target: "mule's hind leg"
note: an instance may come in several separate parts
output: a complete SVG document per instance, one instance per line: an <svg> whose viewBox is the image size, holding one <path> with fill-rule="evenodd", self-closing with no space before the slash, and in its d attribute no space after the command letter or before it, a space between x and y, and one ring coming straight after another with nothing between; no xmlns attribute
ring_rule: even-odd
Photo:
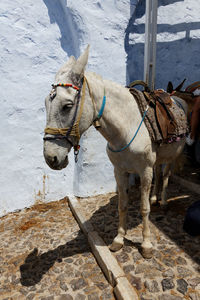
<svg viewBox="0 0 200 300"><path fill-rule="evenodd" d="M159 199L159 195L161 188L161 179L162 169L162 165L156 165L154 169L154 174L155 178L153 187L152 194L150 200L151 204L158 204Z"/></svg>
<svg viewBox="0 0 200 300"><path fill-rule="evenodd" d="M167 204L166 200L167 196L166 190L168 185L169 177L171 174L171 164L167 164L164 166L163 175L163 182L161 196L161 206L163 206L163 207L167 205Z"/></svg>
<svg viewBox="0 0 200 300"><path fill-rule="evenodd" d="M143 236L143 241L141 246L142 248L142 253L145 258L151 258L152 256L152 245L150 239L149 217L150 209L150 203L149 198L152 181L153 173L153 168L149 167L144 170L143 176L142 174L141 179L141 212L143 220L143 228L142 232Z"/></svg>
<svg viewBox="0 0 200 300"><path fill-rule="evenodd" d="M126 220L127 216L128 196L128 190L129 178L129 174L127 173L121 173L119 170L115 168L115 176L117 184L118 190L118 204L119 218L118 233L116 237L114 239L112 244L110 248L113 251L117 251L123 246L124 242L124 237L126 234Z"/></svg>

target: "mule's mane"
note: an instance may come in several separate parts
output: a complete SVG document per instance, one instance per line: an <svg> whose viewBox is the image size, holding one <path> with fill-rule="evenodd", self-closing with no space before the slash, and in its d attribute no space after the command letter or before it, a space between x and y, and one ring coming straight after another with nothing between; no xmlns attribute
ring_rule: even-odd
<svg viewBox="0 0 200 300"><path fill-rule="evenodd" d="M100 80L102 83L106 83L108 86L106 87L116 88L116 90L120 88L125 89L125 85L124 87L122 84L112 81L113 80L103 78L102 76L94 72L89 71L85 72L85 74L86 78L88 75L91 79L92 77L93 82L96 78L96 80Z"/></svg>
<svg viewBox="0 0 200 300"><path fill-rule="evenodd" d="M91 71L87 71L86 73L85 71L86 78L88 74L90 76L91 76L95 79L99 80L103 80L102 76L96 73Z"/></svg>

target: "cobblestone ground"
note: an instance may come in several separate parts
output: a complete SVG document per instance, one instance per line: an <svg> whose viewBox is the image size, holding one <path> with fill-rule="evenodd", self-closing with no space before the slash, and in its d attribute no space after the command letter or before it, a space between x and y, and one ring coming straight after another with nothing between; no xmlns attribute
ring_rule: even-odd
<svg viewBox="0 0 200 300"><path fill-rule="evenodd" d="M145 260L140 253L140 245L142 241L142 230L141 219L139 209L139 199L140 195L139 188L133 188L130 194L128 221L128 230L124 248L114 254L116 258L126 274L131 284L135 287L141 300L178 300L185 299L200 300L200 237L192 237L185 233L182 228L185 212L188 206L195 201L199 200L199 196L170 182L168 197L168 208L164 211L157 207L153 207L150 218L151 222L151 226L152 242L154 246L154 257L149 260ZM117 206L117 200L118 196L114 193L103 197L99 196L80 200L90 216L90 220L103 239L109 246L117 232L118 217Z"/></svg>
<svg viewBox="0 0 200 300"><path fill-rule="evenodd" d="M0 219L0 300L33 299L54 300L83 300L114 299L112 288L106 280L90 251L86 238L80 230L68 207L67 200L63 200L49 203L36 205L31 208L10 214ZM130 192L128 224L128 230L124 248L114 254L130 282L136 289L141 300L179 300L183 299L200 300L200 238L190 236L182 230L182 227L186 209L190 204L199 199L200 196L170 182L168 198L168 209L164 211L157 207L152 207L151 222L152 242L154 246L154 257L149 260L144 260L140 253L140 246L142 239L142 233L141 218L139 210L139 199L140 195L139 187L134 187ZM117 231L118 218L117 203L117 195L113 193L79 200L89 216L91 222L109 247Z"/></svg>
<svg viewBox="0 0 200 300"><path fill-rule="evenodd" d="M30 209L26 209L16 213L12 213L0 219L0 300L13 299L11 300L36 299L51 300L55 299L64 300L69 300L73 299L78 300L91 299L89 300L103 299L114 300L112 289L106 280L90 251L86 238L80 230L70 211L66 199L60 201L47 204L36 205Z"/></svg>

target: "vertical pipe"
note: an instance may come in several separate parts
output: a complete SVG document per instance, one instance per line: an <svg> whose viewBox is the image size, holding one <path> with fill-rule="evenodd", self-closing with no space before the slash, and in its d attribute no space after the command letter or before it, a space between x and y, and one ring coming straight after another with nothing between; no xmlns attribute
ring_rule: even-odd
<svg viewBox="0 0 200 300"><path fill-rule="evenodd" d="M145 23L145 38L144 55L144 80L148 85L149 83L149 67L150 55L149 51L150 43L150 10L151 12L150 5L151 4L150 1L152 0L146 0L146 6Z"/></svg>
<svg viewBox="0 0 200 300"><path fill-rule="evenodd" d="M156 61L156 47L157 29L157 14L158 0L151 0L153 1L152 6L152 73L151 84L151 88L154 89L155 87L155 79Z"/></svg>
<svg viewBox="0 0 200 300"><path fill-rule="evenodd" d="M148 84L151 89L154 89L155 83L155 73L156 53L156 45L157 25L157 10L158 0L146 0L146 11L145 32L145 39L144 60L144 81Z"/></svg>

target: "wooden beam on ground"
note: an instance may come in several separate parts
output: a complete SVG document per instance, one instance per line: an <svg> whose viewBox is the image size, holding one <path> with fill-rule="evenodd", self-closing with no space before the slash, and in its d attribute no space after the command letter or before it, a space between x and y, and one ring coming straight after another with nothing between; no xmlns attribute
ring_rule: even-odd
<svg viewBox="0 0 200 300"><path fill-rule="evenodd" d="M69 197L69 205L73 214L82 230L87 237L94 256L96 259L107 279L112 286L116 297L119 300L138 300L139 298L137 293L133 286L130 283L126 277L125 273L119 265L116 259L107 246L103 240L94 229L92 225L89 221L87 217L83 207L81 205L79 200L75 197Z"/></svg>

